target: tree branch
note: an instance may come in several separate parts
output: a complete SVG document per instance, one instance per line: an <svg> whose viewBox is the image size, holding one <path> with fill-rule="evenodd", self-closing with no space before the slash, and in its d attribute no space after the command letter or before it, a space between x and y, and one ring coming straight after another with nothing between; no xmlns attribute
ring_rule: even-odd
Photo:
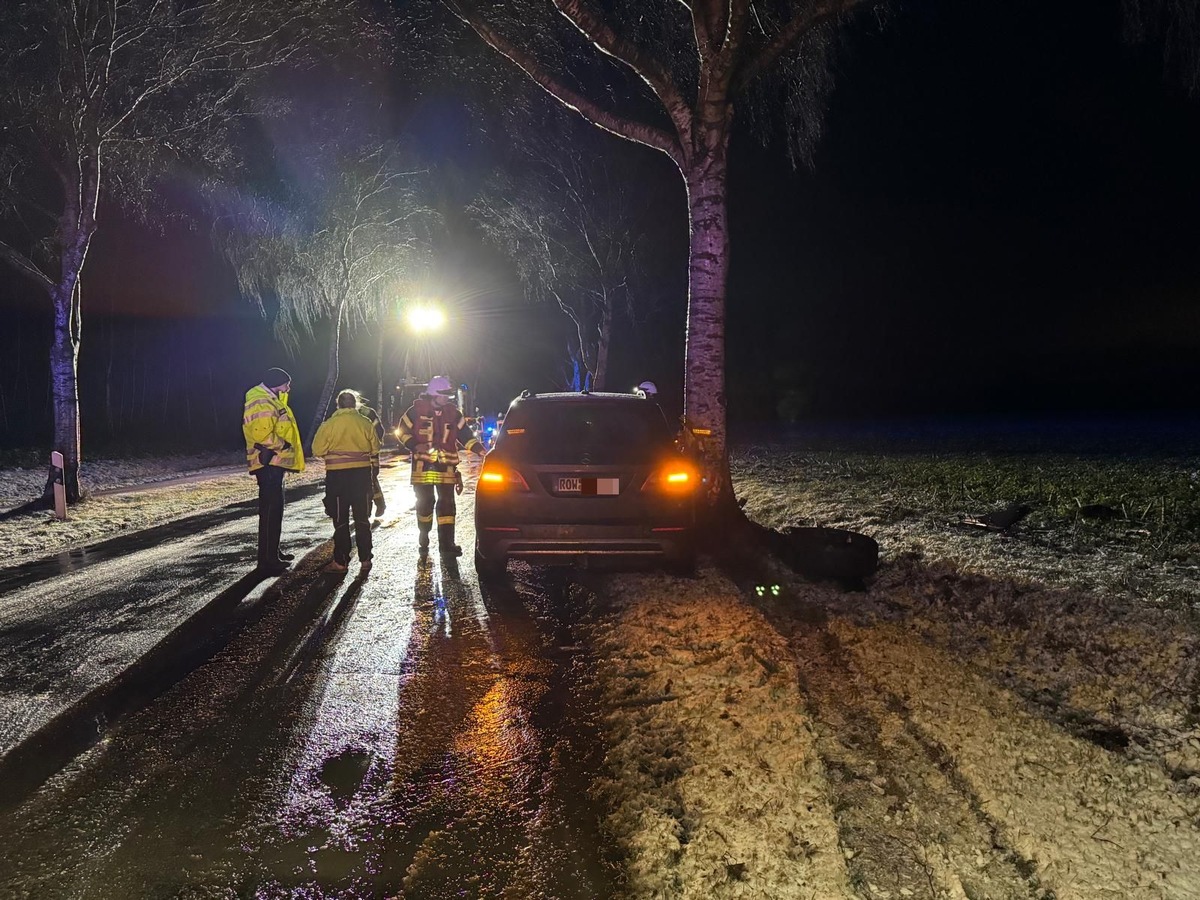
<svg viewBox="0 0 1200 900"><path fill-rule="evenodd" d="M31 279L45 290L50 291L55 285L53 280L46 275L27 257L19 251L0 240L0 258L4 259L19 272Z"/></svg>
<svg viewBox="0 0 1200 900"><path fill-rule="evenodd" d="M690 109L677 88L669 72L655 60L645 54L633 43L620 36L580 0L553 0L555 7L588 40L604 54L624 64L652 89L675 126L680 144L685 147L690 145L692 118Z"/></svg>
<svg viewBox="0 0 1200 900"><path fill-rule="evenodd" d="M871 0L817 0L804 11L795 16L757 55L742 67L735 78L734 89L738 91L745 89L755 78L772 67L776 61L806 33L818 25Z"/></svg>
<svg viewBox="0 0 1200 900"><path fill-rule="evenodd" d="M682 147L675 137L660 128L631 120L606 110L567 86L550 74L532 54L515 45L499 33L472 8L460 0L442 0L443 4L482 38L486 43L521 69L530 79L558 102L580 115L595 126L628 140L659 150L668 156L683 170L686 164Z"/></svg>
<svg viewBox="0 0 1200 900"><path fill-rule="evenodd" d="M724 33L722 41L723 48L735 48L740 46L745 36L747 20L751 12L751 0L727 0L727 6L724 21Z"/></svg>

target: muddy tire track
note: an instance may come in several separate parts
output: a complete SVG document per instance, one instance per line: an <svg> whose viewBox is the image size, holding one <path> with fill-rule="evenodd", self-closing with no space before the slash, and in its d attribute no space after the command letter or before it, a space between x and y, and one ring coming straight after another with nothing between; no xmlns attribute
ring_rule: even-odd
<svg viewBox="0 0 1200 900"><path fill-rule="evenodd" d="M824 772L797 685L797 676L787 645L758 612L742 601L734 584L710 570L695 580L655 575L620 575L596 587L606 606L588 632L604 703L607 775L594 788L609 808L608 824L625 852L629 897L830 900L855 897L841 851Z"/></svg>
<svg viewBox="0 0 1200 900"><path fill-rule="evenodd" d="M1005 844L1000 829L982 810L976 798L960 784L952 764L923 741L907 717L903 704L879 689L858 669L836 633L822 624L785 622L801 679L801 687L813 715L819 750L827 771L841 842L854 885L866 896L1002 898L1006 900L1033 900L1050 896L1036 876L1033 864Z"/></svg>
<svg viewBox="0 0 1200 900"><path fill-rule="evenodd" d="M841 840L855 888L863 897L1044 898L1091 900L1107 897L1200 898L1200 805L1188 787L1173 781L1155 758L1135 759L1078 723L1060 721L1063 711L1043 708L1015 690L1012 670L992 672L931 644L926 623L882 608L877 598L804 582L772 561L741 577L745 594L789 641L826 770ZM781 584L778 595L750 590L751 579Z"/></svg>

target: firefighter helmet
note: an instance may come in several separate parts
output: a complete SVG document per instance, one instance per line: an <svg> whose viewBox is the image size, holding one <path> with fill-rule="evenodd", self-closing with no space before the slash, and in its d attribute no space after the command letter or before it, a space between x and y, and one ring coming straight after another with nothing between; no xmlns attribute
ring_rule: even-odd
<svg viewBox="0 0 1200 900"><path fill-rule="evenodd" d="M431 397L435 396L452 397L455 392L454 387L449 378L443 375L439 375L431 377L425 390L426 394Z"/></svg>

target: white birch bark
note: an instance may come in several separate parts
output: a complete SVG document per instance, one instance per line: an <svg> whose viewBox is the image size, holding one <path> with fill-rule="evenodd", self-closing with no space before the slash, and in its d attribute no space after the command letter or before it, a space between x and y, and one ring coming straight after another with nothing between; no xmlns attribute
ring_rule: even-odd
<svg viewBox="0 0 1200 900"><path fill-rule="evenodd" d="M502 31L468 0L441 0L458 17L552 97L599 128L666 154L678 167L687 188L689 231L689 277L685 363L685 418L705 463L710 504L733 500L728 476L725 352L725 306L730 244L727 215L727 155L737 96L817 26L867 0L817 0L795 3L790 16L771 36L762 36L752 48L746 28L753 12L750 0L696 0L675 6L676 0L660 0L681 14L690 15L699 71L693 96L676 80L670 60L656 58L633 40L622 36L588 0L552 0L554 7L599 53L620 63L650 91L670 123L669 129L646 123L593 100L574 88L559 70ZM509 22L515 30L532 25Z"/></svg>

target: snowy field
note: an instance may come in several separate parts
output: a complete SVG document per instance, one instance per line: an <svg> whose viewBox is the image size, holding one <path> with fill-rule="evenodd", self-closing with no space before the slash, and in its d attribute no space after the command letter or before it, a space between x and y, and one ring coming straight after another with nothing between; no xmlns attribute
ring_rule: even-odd
<svg viewBox="0 0 1200 900"><path fill-rule="evenodd" d="M960 446L934 450L879 441L847 447L771 441L741 446L732 463L736 491L749 517L772 527L819 525L859 530L879 540L884 563L862 592L802 580L769 558L747 566L736 583L712 569L692 583L651 576L618 576L595 589L614 603L597 619L594 647L607 703L610 826L630 856L631 897L896 898L1200 898L1200 544L1195 457L1064 451L1052 445L999 456ZM1032 507L1008 533L978 529L965 523L1018 500ZM1078 512L1089 506L1114 511L1094 520Z"/></svg>
<svg viewBox="0 0 1200 900"><path fill-rule="evenodd" d="M0 569L237 502L257 498L256 482L247 473L241 452L207 453L132 459L85 459L84 484L91 496L86 503L69 508L67 522L58 522L50 512L43 510L0 519L0 542L7 549ZM41 493L46 477L46 468L0 468L0 513L19 507ZM323 478L323 467L318 459L302 476L289 476L288 485Z"/></svg>
<svg viewBox="0 0 1200 900"><path fill-rule="evenodd" d="M609 810L609 829L626 854L630 898L930 898L934 900L1200 898L1200 510L1196 456L1104 448L1090 454L1052 444L1000 455L965 446L928 447L768 441L742 445L732 459L735 487L749 517L772 527L816 525L857 529L880 541L882 568L860 591L803 580L769 557L736 566L735 576L708 567L693 581L652 574L582 578L573 602L587 609L607 749L605 778L596 790ZM966 524L1017 501L1031 509L1006 533Z"/></svg>

